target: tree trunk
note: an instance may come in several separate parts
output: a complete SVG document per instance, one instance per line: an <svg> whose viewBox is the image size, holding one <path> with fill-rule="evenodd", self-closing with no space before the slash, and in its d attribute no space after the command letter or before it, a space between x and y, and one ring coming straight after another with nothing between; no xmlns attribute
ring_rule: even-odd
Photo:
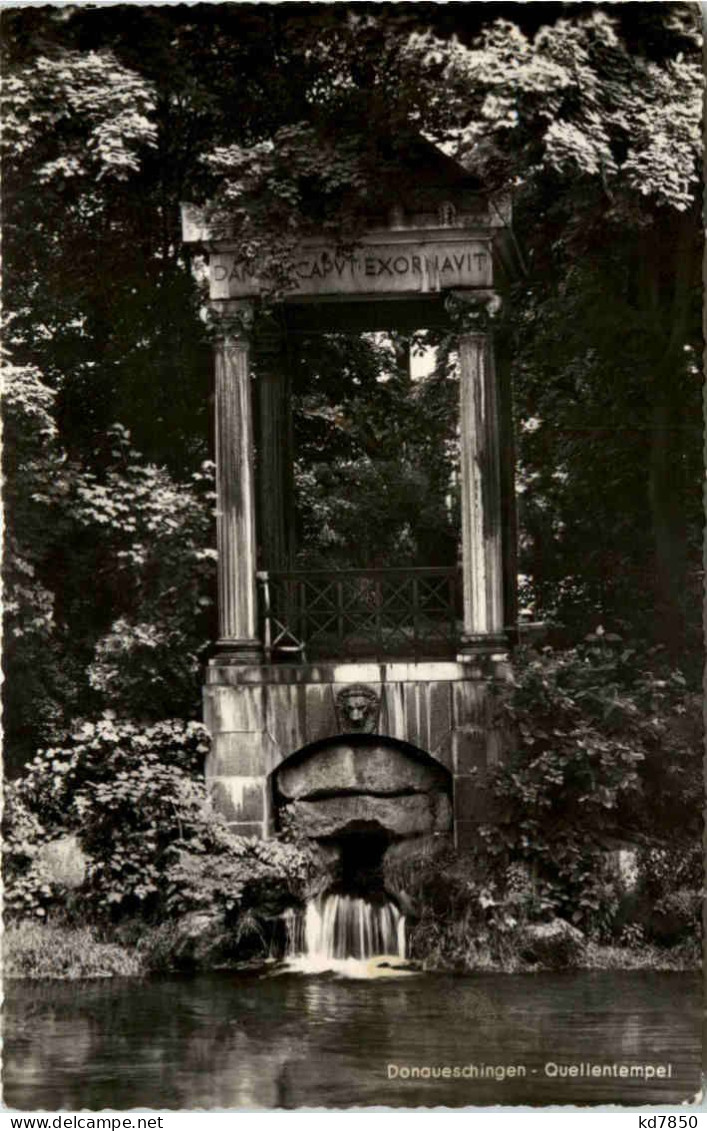
<svg viewBox="0 0 707 1131"><path fill-rule="evenodd" d="M685 365L684 348L689 335L689 319L692 287L695 277L696 255L695 226L689 217L680 217L679 232L669 231L661 248L673 250L672 301L660 301L660 241L657 255L651 256L649 301L656 319L669 315L669 322L665 329L665 346L662 356L655 359L650 420L649 495L654 549L655 635L658 641L665 644L674 660L678 661L685 641L686 600L688 584L687 524L685 510L684 452L686 420L682 378Z"/></svg>
<svg viewBox="0 0 707 1131"><path fill-rule="evenodd" d="M651 435L649 489L652 523L655 566L655 635L660 642L665 644L673 657L677 658L684 642L687 580L687 537L683 501L681 455L677 441L682 433L672 422L679 419L678 406L667 400L668 392L664 389L663 398L653 405L651 417Z"/></svg>

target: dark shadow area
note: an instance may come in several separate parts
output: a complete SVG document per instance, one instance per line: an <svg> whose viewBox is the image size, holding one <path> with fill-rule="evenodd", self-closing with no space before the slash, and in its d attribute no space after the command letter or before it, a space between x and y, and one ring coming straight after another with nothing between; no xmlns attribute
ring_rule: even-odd
<svg viewBox="0 0 707 1131"><path fill-rule="evenodd" d="M355 896L359 896L375 901L375 897L385 898L383 874L383 856L391 841L390 836L374 822L360 822L359 827L350 829L334 843L338 853L338 879L332 890Z"/></svg>

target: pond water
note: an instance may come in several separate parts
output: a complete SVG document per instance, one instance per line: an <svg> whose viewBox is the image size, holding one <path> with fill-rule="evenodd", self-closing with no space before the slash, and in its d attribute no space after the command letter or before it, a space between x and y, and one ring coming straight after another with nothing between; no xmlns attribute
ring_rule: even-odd
<svg viewBox="0 0 707 1131"><path fill-rule="evenodd" d="M23 1110L155 1108L176 1110L375 1105L399 1107L503 1104L670 1103L692 1099L699 1087L700 1061L701 977L693 973L595 972L457 976L420 974L362 979L272 971L246 974L221 972L178 977L75 983L8 982L5 995L4 1100L8 1107ZM412 1067L451 1070L447 1076L405 1076ZM665 1067L666 1075L645 1079L635 1073L636 1066ZM608 1066L613 1075L591 1076L593 1066ZM635 1074L619 1076L622 1065Z"/></svg>

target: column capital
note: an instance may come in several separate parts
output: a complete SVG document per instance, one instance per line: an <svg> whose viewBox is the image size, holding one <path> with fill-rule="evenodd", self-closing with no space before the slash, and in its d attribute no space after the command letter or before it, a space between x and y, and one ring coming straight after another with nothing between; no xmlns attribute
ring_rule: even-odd
<svg viewBox="0 0 707 1131"><path fill-rule="evenodd" d="M502 300L496 291L486 289L449 291L444 300L445 310L454 328L460 335L485 334L492 328L494 320L502 308Z"/></svg>
<svg viewBox="0 0 707 1131"><path fill-rule="evenodd" d="M209 307L211 324L214 330L216 341L226 347L230 344L242 343L249 344L252 337L255 318L255 312L254 303L246 300L230 300L221 302L212 302Z"/></svg>

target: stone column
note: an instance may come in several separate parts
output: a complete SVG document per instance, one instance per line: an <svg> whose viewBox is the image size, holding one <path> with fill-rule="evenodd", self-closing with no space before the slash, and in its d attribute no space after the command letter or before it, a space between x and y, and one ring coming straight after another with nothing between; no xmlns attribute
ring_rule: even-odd
<svg viewBox="0 0 707 1131"><path fill-rule="evenodd" d="M517 537L517 517L515 491L515 478L516 458L512 408L511 361L507 343L495 342L494 359L497 379L499 419L501 493L503 530L504 614L505 626L514 641L518 618L517 576L518 572Z"/></svg>
<svg viewBox="0 0 707 1131"><path fill-rule="evenodd" d="M484 328L463 331L459 339L460 373L460 406L464 623L462 654L505 648L503 593L503 551L498 403L491 334Z"/></svg>
<svg viewBox="0 0 707 1131"><path fill-rule="evenodd" d="M259 422L258 435L258 469L259 491L258 526L261 549L261 568L272 571L288 569L292 560L293 464L292 424L289 371L280 328L274 320L259 318L256 337L256 367L258 379Z"/></svg>
<svg viewBox="0 0 707 1131"><path fill-rule="evenodd" d="M219 327L215 363L215 409L218 575L219 653L235 662L256 663L262 657L257 625L255 513L253 433L250 385L250 353L249 328L252 323L252 306L230 303L218 311Z"/></svg>

